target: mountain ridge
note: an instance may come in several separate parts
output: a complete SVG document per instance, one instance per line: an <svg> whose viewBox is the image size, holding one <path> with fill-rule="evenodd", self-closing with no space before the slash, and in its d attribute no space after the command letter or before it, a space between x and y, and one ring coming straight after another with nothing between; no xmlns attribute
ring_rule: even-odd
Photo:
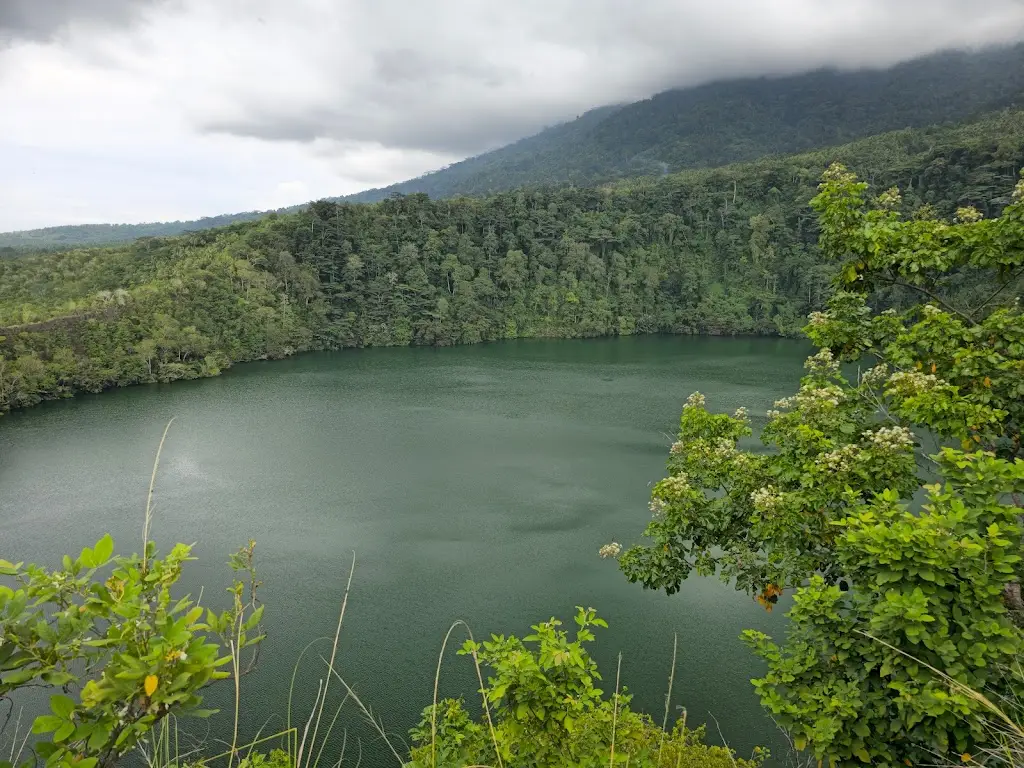
<svg viewBox="0 0 1024 768"><path fill-rule="evenodd" d="M834 146L892 130L959 123L1005 108L1024 105L1024 43L969 52L947 50L884 69L845 71L824 68L797 75L722 80L689 88L668 90L629 104L597 107L568 122L555 125L510 144L406 181L327 200L371 203L394 195L424 193L433 198L486 195L522 187L591 186L630 177L653 176L694 168L713 167ZM129 242L140 237L171 236L303 209L309 202L270 211L250 211L213 216L191 221L72 225L0 233L0 255L16 255L22 251Z"/></svg>

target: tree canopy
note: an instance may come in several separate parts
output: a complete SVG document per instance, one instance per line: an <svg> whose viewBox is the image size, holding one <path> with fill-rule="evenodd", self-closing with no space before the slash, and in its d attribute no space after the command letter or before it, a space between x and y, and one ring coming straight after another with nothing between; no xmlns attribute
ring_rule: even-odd
<svg viewBox="0 0 1024 768"><path fill-rule="evenodd" d="M841 266L826 310L811 314L807 334L818 347L797 394L776 403L760 436L770 452L740 451L738 441L752 432L748 413L712 414L702 393L692 395L683 409L678 442L672 446L668 476L653 488L647 544L632 547L619 560L627 579L674 593L691 572L717 574L770 609L785 592L793 595L787 641L781 646L760 632L746 632L747 641L768 664L768 673L754 683L767 707L798 745L833 765L933 763L937 754L947 760L995 746L984 695L1018 695L1022 681L1012 669L1021 652L1021 495L1024 485L1021 433L1024 386L1024 322L1018 297L1024 265L1024 181L1019 181L1000 217L989 219L972 207L960 207L951 223L926 213L907 218L900 214L901 196L894 188L869 198L868 186L838 164L827 170L813 205L819 214L822 251ZM882 293L895 286L918 299L902 307L887 306Z"/></svg>

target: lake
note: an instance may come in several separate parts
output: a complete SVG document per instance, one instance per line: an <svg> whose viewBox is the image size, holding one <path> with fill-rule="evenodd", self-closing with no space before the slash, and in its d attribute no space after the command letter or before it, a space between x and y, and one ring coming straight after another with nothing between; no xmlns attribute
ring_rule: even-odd
<svg viewBox="0 0 1024 768"><path fill-rule="evenodd" d="M403 737L431 699L435 666L443 637L454 619L465 619L479 638L492 632L527 635L529 625L556 615L571 623L574 605L594 606L610 625L592 646L609 690L614 686L616 656L622 652L622 680L635 696L634 705L661 721L675 632L680 650L672 704L687 707L689 724L708 721L709 741L725 740L745 756L759 743L781 754L784 741L760 707L748 681L762 669L737 636L747 627L782 634L785 620L715 580L693 578L672 598L631 585L596 550L613 539L625 545L637 540L648 519L649 485L661 478L682 406L689 393L702 390L715 411L747 406L758 429L773 401L795 390L809 346L790 340L653 336L579 341L516 341L466 347L378 349L309 354L285 361L240 365L218 378L126 389L50 404L0 418L0 557L53 564L110 531L122 552L138 551L152 461L165 422L174 415L157 482L152 533L162 552L177 541L198 542L183 585L195 593L205 584L204 602L222 602L229 577L227 554L255 538L268 635L257 671L243 680L243 734L270 733L282 726L293 665L308 641L333 633L353 550L358 563L339 649L339 670L390 731ZM469 662L448 652L441 693L473 697L476 686ZM368 736L357 715L346 708L339 723L362 736L363 765L394 765L381 744ZM297 712L305 712L323 670L311 653L298 674ZM231 721L223 714L203 723L216 738L228 735ZM226 706L224 693L211 692L207 700Z"/></svg>

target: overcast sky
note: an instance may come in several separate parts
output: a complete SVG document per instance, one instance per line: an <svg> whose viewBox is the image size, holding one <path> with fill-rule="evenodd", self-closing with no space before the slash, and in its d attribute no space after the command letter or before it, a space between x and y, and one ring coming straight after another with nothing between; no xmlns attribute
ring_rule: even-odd
<svg viewBox="0 0 1024 768"><path fill-rule="evenodd" d="M883 66L937 49L1024 40L1024 0L661 0L0 0L0 231L71 223L169 220L288 205L399 181L518 138L595 106L642 98L661 90L732 76L796 72L825 65Z"/></svg>

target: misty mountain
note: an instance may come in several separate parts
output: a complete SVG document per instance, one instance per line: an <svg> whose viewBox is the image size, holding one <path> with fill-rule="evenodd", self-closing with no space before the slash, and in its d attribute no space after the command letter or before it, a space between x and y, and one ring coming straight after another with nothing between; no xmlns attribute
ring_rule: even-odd
<svg viewBox="0 0 1024 768"><path fill-rule="evenodd" d="M511 144L414 179L332 200L372 202L397 194L425 193L432 197L477 196L522 187L599 184L626 177L659 175L691 168L713 167L840 144L892 130L958 122L1009 106L1024 106L1024 44L969 53L947 52L924 57L884 70L839 71L821 70L794 76L739 79L662 92L649 99L626 105L601 107ZM267 213L253 211L188 221L126 225L76 225L0 234L0 249L55 248L123 242L146 236L166 236L259 218Z"/></svg>
<svg viewBox="0 0 1024 768"><path fill-rule="evenodd" d="M532 137L411 180L345 197L352 201L375 201L396 193L424 192L433 197L486 194L524 186L557 185L590 185L632 176L655 175L692 168L712 167L839 144L887 131L963 120L984 112L1024 103L1024 44L969 53L947 52L924 57L888 69L847 72L824 70L787 77L741 79L664 92L627 106L594 110L572 122L548 129Z"/></svg>

